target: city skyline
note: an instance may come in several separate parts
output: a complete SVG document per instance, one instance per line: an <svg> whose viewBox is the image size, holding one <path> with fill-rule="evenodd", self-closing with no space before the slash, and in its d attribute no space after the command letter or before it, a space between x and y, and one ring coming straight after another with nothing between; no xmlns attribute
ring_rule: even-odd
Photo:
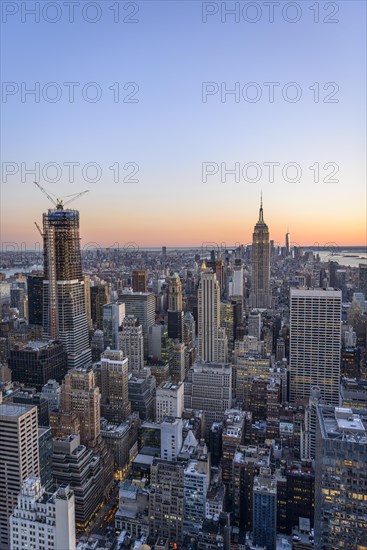
<svg viewBox="0 0 367 550"><path fill-rule="evenodd" d="M210 219L215 227L214 232L211 225L205 226L198 239L197 230L188 222L191 226L193 237L188 237L189 232L182 232L185 236L172 237L170 232L166 235L163 229L158 228L157 238L154 230L143 227L138 229L129 227L125 232L115 228L107 237L101 229L96 229L92 219L94 213L77 201L70 209L79 211L81 218L81 247L122 248L159 248L164 245L170 248L180 247L187 248L200 247L209 243L221 248L230 247L240 244L247 246L252 244L253 227L256 222L256 212L259 206L261 190L253 202L254 208L250 215L245 217L245 231L243 231L243 218L232 222L236 229L229 232L228 227L218 227L217 218L213 213L212 219L208 214L208 223ZM333 228L326 227L325 220L321 222L324 228L324 233L320 236L315 229L302 235L296 221L294 227L290 224L284 224L283 218L274 224L274 216L271 205L266 205L266 196L263 200L265 205L267 222L269 229L269 239L274 240L275 246L285 246L286 235L289 231L291 246L324 247L330 246L331 250L341 247L366 247L366 239L363 235L363 229L360 234L356 225L350 236L346 236L345 227L339 225L340 238L336 240ZM39 210L30 224L30 232L24 233L22 229L17 228L9 235L9 239L2 238L2 245L4 252L9 244L15 244L21 247L31 250L42 248L42 240L34 223L40 221L42 214ZM88 197L82 197L79 201L85 201ZM51 208L43 208L44 213ZM88 226L88 222L92 222L92 226ZM18 239L14 239L18 234Z"/></svg>

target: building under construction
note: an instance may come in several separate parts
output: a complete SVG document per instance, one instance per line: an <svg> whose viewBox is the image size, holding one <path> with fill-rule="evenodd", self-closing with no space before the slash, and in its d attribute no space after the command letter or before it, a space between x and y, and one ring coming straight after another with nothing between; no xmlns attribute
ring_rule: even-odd
<svg viewBox="0 0 367 550"><path fill-rule="evenodd" d="M56 207L43 214L44 264L43 303L43 318L44 338L62 341L68 356L68 368L87 366L91 363L91 351L89 347L88 328L85 303L84 282L82 273L79 230L79 212L75 210L65 209L62 201L58 200L56 202L39 186Z"/></svg>

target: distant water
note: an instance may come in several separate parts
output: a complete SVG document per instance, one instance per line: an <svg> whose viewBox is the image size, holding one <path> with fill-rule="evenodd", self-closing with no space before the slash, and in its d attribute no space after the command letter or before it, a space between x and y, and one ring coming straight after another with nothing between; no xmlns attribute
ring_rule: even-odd
<svg viewBox="0 0 367 550"><path fill-rule="evenodd" d="M43 265L35 265L28 268L24 268L20 267L9 269L1 269L0 267L0 272L5 274L7 278L12 276L16 273L22 273L27 274L32 272L33 271L38 271L43 270Z"/></svg>
<svg viewBox="0 0 367 550"><path fill-rule="evenodd" d="M349 251L341 252L337 254L332 254L332 252L324 251L317 252L320 257L321 261L326 262L331 261L335 261L344 266L357 267L361 264L367 264L367 255L362 253L357 253L359 252L354 253Z"/></svg>

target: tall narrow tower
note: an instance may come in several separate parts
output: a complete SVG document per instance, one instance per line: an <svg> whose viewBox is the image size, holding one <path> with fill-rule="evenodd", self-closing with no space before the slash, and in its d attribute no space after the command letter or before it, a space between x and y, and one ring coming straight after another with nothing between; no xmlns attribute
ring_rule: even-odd
<svg viewBox="0 0 367 550"><path fill-rule="evenodd" d="M252 251L252 273L250 299L250 306L253 308L266 309L271 307L270 274L270 257L269 234L268 227L264 221L263 214L262 197L259 214L259 219L255 226L253 234Z"/></svg>
<svg viewBox="0 0 367 550"><path fill-rule="evenodd" d="M88 322L86 312L84 284L81 261L79 229L79 212L75 210L64 209L62 201L58 201L55 209L49 209L43 216L44 260L43 307L43 317L44 337L50 339L56 339L62 342L68 355L68 368L75 368L91 364L91 352L89 348L88 331Z"/></svg>
<svg viewBox="0 0 367 550"><path fill-rule="evenodd" d="M201 273L201 277L198 290L198 356L205 361L209 361L214 362L218 361L218 332L220 325L220 287L215 273L210 269L206 269Z"/></svg>

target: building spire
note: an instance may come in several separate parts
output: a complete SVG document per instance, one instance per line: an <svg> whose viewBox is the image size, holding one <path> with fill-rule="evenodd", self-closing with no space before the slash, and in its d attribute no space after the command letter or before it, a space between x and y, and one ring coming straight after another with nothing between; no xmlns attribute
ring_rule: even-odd
<svg viewBox="0 0 367 550"><path fill-rule="evenodd" d="M262 193L261 191L261 199L259 215L259 222L264 223L263 212L262 194Z"/></svg>

